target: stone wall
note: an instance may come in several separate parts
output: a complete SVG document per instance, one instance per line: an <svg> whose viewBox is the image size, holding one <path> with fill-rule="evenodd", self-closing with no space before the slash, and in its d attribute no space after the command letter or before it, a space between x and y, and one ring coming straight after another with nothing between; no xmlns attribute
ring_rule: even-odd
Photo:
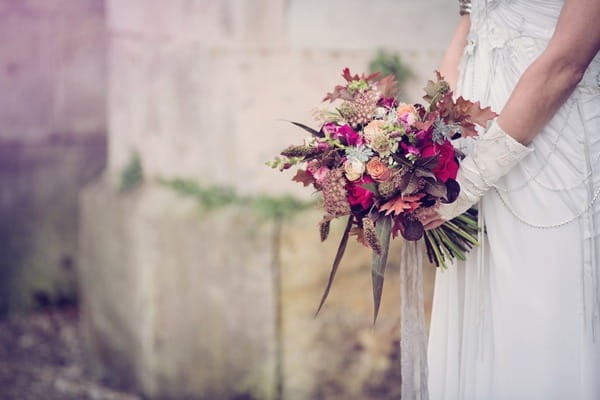
<svg viewBox="0 0 600 400"><path fill-rule="evenodd" d="M302 138L302 133L282 120L312 121L311 111L334 85L340 83L342 67L348 66L357 71L365 71L377 48L383 47L400 53L415 73L415 77L408 85L406 98L420 100L424 83L432 77L457 19L456 4L447 1L383 0L368 2L361 0L200 0L194 1L172 0L167 8L162 1L132 0L125 2L114 0L108 2L108 22L111 41L109 61L112 73L109 100L110 136L109 171L117 176L135 149L141 153L146 171L150 176L181 176L231 185L247 192L291 192L302 195L304 191L288 182L288 176L273 174L263 164L291 141Z"/></svg>
<svg viewBox="0 0 600 400"><path fill-rule="evenodd" d="M306 212L282 223L261 221L249 207L234 206L210 211L156 183L158 178L189 178L205 184L227 184L246 194L262 193L308 195L304 188L290 181L290 174L278 174L263 165L288 143L305 136L281 119L310 122L311 110L339 80L343 66L363 72L379 46L400 52L417 76L408 85L406 98L418 100L424 82L432 75L457 20L455 3L442 1L342 0L172 0L167 6L160 0L107 0L107 17L109 34L108 167L104 178L82 193L80 244L83 319L91 361L98 373L145 393L150 398L247 399L382 399L398 398L398 243L394 244L380 319L375 329L371 328L370 252L352 242L328 303L318 319L312 319L337 246L338 226L327 244L320 245L317 235L318 212ZM120 193L117 184L136 152L145 173L141 186Z"/></svg>
<svg viewBox="0 0 600 400"><path fill-rule="evenodd" d="M75 283L77 228L77 195L81 187L99 174L105 165L106 120L105 111L106 92L104 3L100 0L0 0L0 124L0 314L17 310L28 310L35 306L74 301L76 296Z"/></svg>

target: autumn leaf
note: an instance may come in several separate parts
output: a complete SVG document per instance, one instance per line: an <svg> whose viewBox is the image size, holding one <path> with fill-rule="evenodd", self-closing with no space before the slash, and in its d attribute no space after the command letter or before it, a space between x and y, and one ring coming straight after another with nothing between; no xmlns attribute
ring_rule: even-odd
<svg viewBox="0 0 600 400"><path fill-rule="evenodd" d="M414 210L420 206L420 202L418 201L426 195L423 193L418 193L413 195L407 196L399 196L385 203L380 207L380 211L385 211L385 215L399 215L408 210Z"/></svg>
<svg viewBox="0 0 600 400"><path fill-rule="evenodd" d="M296 174L292 179L292 181L298 182L303 184L306 187L315 182L313 175L304 170L300 169L299 169Z"/></svg>
<svg viewBox="0 0 600 400"><path fill-rule="evenodd" d="M353 97L351 93L346 86L337 85L336 87L335 85L334 91L330 93L327 93L325 97L323 98L322 102L328 101L332 102L338 99L341 99L349 101L353 100Z"/></svg>
<svg viewBox="0 0 600 400"><path fill-rule="evenodd" d="M448 84L439 72L440 71L435 71L436 76L435 81L431 80L428 81L424 90L426 94L423 97L423 99L433 105L439 98L440 96L450 92L450 88Z"/></svg>
<svg viewBox="0 0 600 400"><path fill-rule="evenodd" d="M480 102L478 101L471 104L471 107L468 112L470 120L475 123L483 127L487 127L487 122L497 117L499 115L493 111L490 106L485 108L481 108Z"/></svg>
<svg viewBox="0 0 600 400"><path fill-rule="evenodd" d="M388 75L382 79L376 84L380 92L382 97L386 98L395 97L398 95L398 83L393 75Z"/></svg>

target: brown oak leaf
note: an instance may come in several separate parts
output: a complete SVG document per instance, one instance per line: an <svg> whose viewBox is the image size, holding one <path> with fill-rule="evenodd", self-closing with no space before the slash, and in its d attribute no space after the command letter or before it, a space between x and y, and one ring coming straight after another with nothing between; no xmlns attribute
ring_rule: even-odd
<svg viewBox="0 0 600 400"><path fill-rule="evenodd" d="M307 186L314 183L315 181L313 175L304 170L300 169L299 168L296 174L292 179L292 181L300 182L301 183L305 186Z"/></svg>
<svg viewBox="0 0 600 400"><path fill-rule="evenodd" d="M417 194L406 196L399 196L385 203L380 207L380 211L385 211L385 215L399 215L408 210L413 210L417 209L420 205L420 200L426 195L423 193L417 193Z"/></svg>

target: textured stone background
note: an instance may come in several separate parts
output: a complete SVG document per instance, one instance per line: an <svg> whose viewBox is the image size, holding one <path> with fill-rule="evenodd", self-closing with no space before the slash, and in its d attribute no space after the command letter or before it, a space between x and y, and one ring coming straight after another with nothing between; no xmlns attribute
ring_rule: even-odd
<svg viewBox="0 0 600 400"><path fill-rule="evenodd" d="M104 4L102 0L47 0L0 0L0 316L8 312L29 310L41 305L76 301L75 271L77 266L77 195L83 185L99 175L106 163L106 34Z"/></svg>
<svg viewBox="0 0 600 400"><path fill-rule="evenodd" d="M310 195L287 174L276 173L263 165L284 146L304 136L282 119L311 122L311 112L326 92L339 82L343 66L363 72L379 47L398 52L416 74L406 87L405 99L416 101L440 59L458 17L455 2L435 0L43 0L0 0L0 183L0 312L30 309L39 304L74 302L79 294L88 367L101 378L155 399L394 399L398 392L398 242L392 252L380 318L373 329L368 250L351 242L328 303L317 320L312 317L328 275L341 227L335 227L330 241L320 245L317 236L318 211L306 211L282 222L261 220L250 207L236 205L209 210L157 183L158 178L189 178L204 184L228 184L243 194L290 193L307 199ZM131 164L133 154L138 154L144 179L128 191L118 189L123 173ZM429 283L433 268L426 267Z"/></svg>

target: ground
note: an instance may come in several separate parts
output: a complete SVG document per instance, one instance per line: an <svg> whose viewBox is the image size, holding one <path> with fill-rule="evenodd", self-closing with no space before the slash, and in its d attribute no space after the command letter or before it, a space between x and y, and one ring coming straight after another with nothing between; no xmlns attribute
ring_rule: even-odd
<svg viewBox="0 0 600 400"><path fill-rule="evenodd" d="M22 316L15 316L8 319L0 320L0 400L142 400L138 396L121 392L91 377L85 366L85 358L78 329L78 313L76 308L53 309Z"/></svg>

